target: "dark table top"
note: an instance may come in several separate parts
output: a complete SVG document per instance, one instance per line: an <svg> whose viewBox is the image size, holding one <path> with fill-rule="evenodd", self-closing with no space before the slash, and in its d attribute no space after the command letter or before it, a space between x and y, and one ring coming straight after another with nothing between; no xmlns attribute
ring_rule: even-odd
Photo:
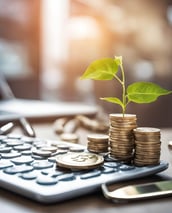
<svg viewBox="0 0 172 213"><path fill-rule="evenodd" d="M172 213L172 197L166 198L157 199L140 201L129 203L116 204L104 198L103 194L100 191L90 195L91 194L87 195L63 202L52 204L46 205L35 202L29 199L25 198L21 196L3 189L0 189L0 206L1 212L16 213L36 213L40 212L47 213L53 213L57 212L64 213L91 213L89 212L98 213L114 213L118 212L127 213L143 213L147 212L152 213L159 213L161 212L166 213ZM170 151L168 147L168 143L172 138L172 129L161 129L161 139L162 143L161 150L161 159L169 162L169 168L162 172L157 175L142 179L130 181L124 184L135 183L139 183L172 178L172 151ZM38 137L53 139L57 139L57 135L53 132L53 126L51 123L43 124L36 124L33 126L35 130ZM86 140L86 132L81 130L80 133L81 138L80 143L84 144ZM118 183L113 187L118 187L122 183Z"/></svg>

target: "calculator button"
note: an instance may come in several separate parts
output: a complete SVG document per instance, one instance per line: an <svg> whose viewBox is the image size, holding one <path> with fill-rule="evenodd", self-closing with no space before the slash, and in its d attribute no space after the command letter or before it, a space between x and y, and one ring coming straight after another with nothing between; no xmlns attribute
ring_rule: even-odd
<svg viewBox="0 0 172 213"><path fill-rule="evenodd" d="M31 149L31 145L27 144L23 144L21 145L16 146L15 145L14 150L21 151L30 150Z"/></svg>
<svg viewBox="0 0 172 213"><path fill-rule="evenodd" d="M41 175L37 178L36 182L39 184L44 185L52 185L57 183L58 181L58 179L57 178L53 178L45 175Z"/></svg>
<svg viewBox="0 0 172 213"><path fill-rule="evenodd" d="M106 162L105 161L104 166L112 168L116 168L120 166L121 165L117 162Z"/></svg>
<svg viewBox="0 0 172 213"><path fill-rule="evenodd" d="M31 157L35 159L36 160L46 160L47 158L48 157L44 157L37 155L32 154Z"/></svg>
<svg viewBox="0 0 172 213"><path fill-rule="evenodd" d="M21 138L21 142L22 141L25 143L32 144L34 141L34 139L26 136L24 136Z"/></svg>
<svg viewBox="0 0 172 213"><path fill-rule="evenodd" d="M57 151L57 147L53 146L45 146L40 149L43 151L48 151L52 153L56 152Z"/></svg>
<svg viewBox="0 0 172 213"><path fill-rule="evenodd" d="M20 152L22 153L20 154L25 155L31 155L32 153L32 151L30 150L25 150Z"/></svg>
<svg viewBox="0 0 172 213"><path fill-rule="evenodd" d="M11 139L21 139L22 136L19 134L8 134L8 138Z"/></svg>
<svg viewBox="0 0 172 213"><path fill-rule="evenodd" d="M10 167L5 169L4 172L8 174L14 174L19 173L32 171L33 169L33 167L31 166L21 165L23 166L16 166Z"/></svg>
<svg viewBox="0 0 172 213"><path fill-rule="evenodd" d="M45 151L38 149L33 149L32 152L35 156L36 155L43 157L47 157L51 156L52 153L49 151Z"/></svg>
<svg viewBox="0 0 172 213"><path fill-rule="evenodd" d="M46 169L48 170L43 170L41 173L45 175L48 175L52 177L56 177L60 175L64 174L64 172L52 169Z"/></svg>
<svg viewBox="0 0 172 213"><path fill-rule="evenodd" d="M49 157L48 160L50 162L55 163L56 161L56 157Z"/></svg>
<svg viewBox="0 0 172 213"><path fill-rule="evenodd" d="M122 165L118 168L122 171L126 171L130 170L135 169L135 166L131 165L126 165L124 164Z"/></svg>
<svg viewBox="0 0 172 213"><path fill-rule="evenodd" d="M74 174L72 173L68 173L70 174L66 174L58 176L58 180L61 181L68 181L76 179L75 178Z"/></svg>
<svg viewBox="0 0 172 213"><path fill-rule="evenodd" d="M48 161L38 161L40 162L36 162L32 164L35 169L42 169L49 168L53 167L53 163L52 163Z"/></svg>
<svg viewBox="0 0 172 213"><path fill-rule="evenodd" d="M47 144L46 143L45 141L40 142L42 141L38 142L34 142L33 145L38 149L43 147Z"/></svg>
<svg viewBox="0 0 172 213"><path fill-rule="evenodd" d="M101 175L101 171L99 170L93 170L93 171L86 173L80 176L81 179L86 179L96 177L100 175Z"/></svg>
<svg viewBox="0 0 172 213"><path fill-rule="evenodd" d="M64 150L60 149L62 150L57 150L54 154L53 152L51 156L54 156L62 154L66 154L68 151L69 150Z"/></svg>
<svg viewBox="0 0 172 213"><path fill-rule="evenodd" d="M58 149L67 150L69 150L70 146L63 144L59 144L57 145Z"/></svg>
<svg viewBox="0 0 172 213"><path fill-rule="evenodd" d="M1 146L0 149L0 153L8 153L13 149L11 147L7 147L3 146L5 147Z"/></svg>
<svg viewBox="0 0 172 213"><path fill-rule="evenodd" d="M4 135L0 135L0 141L2 141L8 137Z"/></svg>
<svg viewBox="0 0 172 213"><path fill-rule="evenodd" d="M6 143L7 145L12 147L20 145L24 144L23 143L23 142L16 139L15 140L13 139L7 139Z"/></svg>
<svg viewBox="0 0 172 213"><path fill-rule="evenodd" d="M84 150L84 148L80 147L70 147L69 150L71 152L83 152Z"/></svg>
<svg viewBox="0 0 172 213"><path fill-rule="evenodd" d="M31 171L31 172L24 173L19 176L20 177L27 180L32 180L37 178L37 173L35 171Z"/></svg>
<svg viewBox="0 0 172 213"><path fill-rule="evenodd" d="M117 168L106 167L102 167L101 170L103 174L107 174L115 172L119 171L118 170Z"/></svg>
<svg viewBox="0 0 172 213"><path fill-rule="evenodd" d="M13 165L10 161L4 160L0 160L0 169L4 169L10 167L14 166Z"/></svg>
<svg viewBox="0 0 172 213"><path fill-rule="evenodd" d="M7 159L19 157L21 156L21 153L16 152L13 152L9 153L5 153L1 154L1 157L5 159Z"/></svg>
<svg viewBox="0 0 172 213"><path fill-rule="evenodd" d="M11 162L12 162L17 165L24 164L29 164L33 162L34 160L34 159L28 156L29 157L23 156L16 158L11 160Z"/></svg>

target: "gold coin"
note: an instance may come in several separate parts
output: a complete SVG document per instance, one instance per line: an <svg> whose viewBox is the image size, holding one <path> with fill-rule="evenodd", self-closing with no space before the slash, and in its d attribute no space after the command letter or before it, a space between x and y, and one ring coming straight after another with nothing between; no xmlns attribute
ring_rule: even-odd
<svg viewBox="0 0 172 213"><path fill-rule="evenodd" d="M161 162L158 160L157 160L153 162L141 162L135 159L134 160L134 164L137 166L148 166L153 165L157 165Z"/></svg>
<svg viewBox="0 0 172 213"><path fill-rule="evenodd" d="M122 136L110 135L109 137L109 141L120 141L118 142L123 141L130 141L134 140L134 138L130 136L128 136L122 135L124 136L120 135Z"/></svg>
<svg viewBox="0 0 172 213"><path fill-rule="evenodd" d="M134 132L141 134L143 133L144 134L157 134L155 133L160 134L160 129L159 128L145 127L139 127L135 129L134 128Z"/></svg>
<svg viewBox="0 0 172 213"><path fill-rule="evenodd" d="M117 129L122 129L131 130L137 128L137 127L136 123L126 124L125 122L123 123L117 123L111 122L111 125L110 126Z"/></svg>
<svg viewBox="0 0 172 213"><path fill-rule="evenodd" d="M134 114L126 114L124 115L120 113L116 113L114 114L110 114L109 116L111 120L136 120L136 115Z"/></svg>
<svg viewBox="0 0 172 213"><path fill-rule="evenodd" d="M89 141L98 142L108 142L109 136L104 134L89 134L88 136L87 134L87 138Z"/></svg>
<svg viewBox="0 0 172 213"><path fill-rule="evenodd" d="M64 133L60 135L60 139L64 141L75 143L78 143L79 139L79 136L77 134L73 133Z"/></svg>
<svg viewBox="0 0 172 213"><path fill-rule="evenodd" d="M98 153L96 154L103 153L107 153L108 152L107 148L106 150L100 150L96 149L98 150L89 148L88 147L88 151L92 153Z"/></svg>
<svg viewBox="0 0 172 213"><path fill-rule="evenodd" d="M87 169L91 169L96 168L102 165L104 161L104 158L100 155L99 155L92 153L88 153L84 152L82 153L69 153L62 155L58 157L57 157L56 161L58 166L71 169L83 170Z"/></svg>
<svg viewBox="0 0 172 213"><path fill-rule="evenodd" d="M108 146L108 144L106 145L107 144L103 145L105 144L100 145L102 144L96 145L89 143L88 142L87 147L100 148L107 148Z"/></svg>
<svg viewBox="0 0 172 213"><path fill-rule="evenodd" d="M135 141L135 145L138 146L142 147L140 146L145 147L143 146L148 147L154 147L161 146L161 141L156 142L158 141Z"/></svg>
<svg viewBox="0 0 172 213"><path fill-rule="evenodd" d="M122 161L125 160L129 160L133 158L133 155L127 155L125 154L124 156L119 154L120 153L116 154L118 153L110 153L110 157L111 156L117 159Z"/></svg>
<svg viewBox="0 0 172 213"><path fill-rule="evenodd" d="M138 150L140 149L141 150L156 150L161 148L161 146L148 146L150 145L146 146L147 145L143 146L136 145L135 147L137 151Z"/></svg>
<svg viewBox="0 0 172 213"><path fill-rule="evenodd" d="M149 159L156 158L160 156L160 152L155 153L149 152L145 153L147 154L143 153L135 153L135 157L138 158L142 159L143 157L147 159Z"/></svg>

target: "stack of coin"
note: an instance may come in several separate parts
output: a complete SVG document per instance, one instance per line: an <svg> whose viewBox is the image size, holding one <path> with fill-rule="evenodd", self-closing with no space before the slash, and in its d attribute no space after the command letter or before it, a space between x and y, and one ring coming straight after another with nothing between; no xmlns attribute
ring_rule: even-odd
<svg viewBox="0 0 172 213"><path fill-rule="evenodd" d="M96 153L107 153L108 151L108 146L109 136L104 134L91 134L87 136L88 144L87 142L87 147L88 151Z"/></svg>
<svg viewBox="0 0 172 213"><path fill-rule="evenodd" d="M145 127L142 127L134 129L135 141L135 155L134 162L137 166L154 165L159 164L160 160L161 144L160 137L161 137L160 133L160 129L156 128Z"/></svg>
<svg viewBox="0 0 172 213"><path fill-rule="evenodd" d="M109 138L110 156L118 160L127 161L131 160L133 158L134 146L134 139L133 128L134 130L137 126L136 120L136 115L132 114L124 114L126 115L120 114L110 114L110 121Z"/></svg>

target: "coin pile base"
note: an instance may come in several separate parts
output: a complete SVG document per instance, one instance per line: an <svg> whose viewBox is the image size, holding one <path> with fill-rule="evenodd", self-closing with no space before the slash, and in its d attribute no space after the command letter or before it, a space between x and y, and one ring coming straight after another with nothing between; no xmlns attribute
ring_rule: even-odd
<svg viewBox="0 0 172 213"><path fill-rule="evenodd" d="M160 129L156 128L145 127L142 127L134 129L135 139L135 151L134 164L138 166L155 165L160 163L161 142L160 139Z"/></svg>

